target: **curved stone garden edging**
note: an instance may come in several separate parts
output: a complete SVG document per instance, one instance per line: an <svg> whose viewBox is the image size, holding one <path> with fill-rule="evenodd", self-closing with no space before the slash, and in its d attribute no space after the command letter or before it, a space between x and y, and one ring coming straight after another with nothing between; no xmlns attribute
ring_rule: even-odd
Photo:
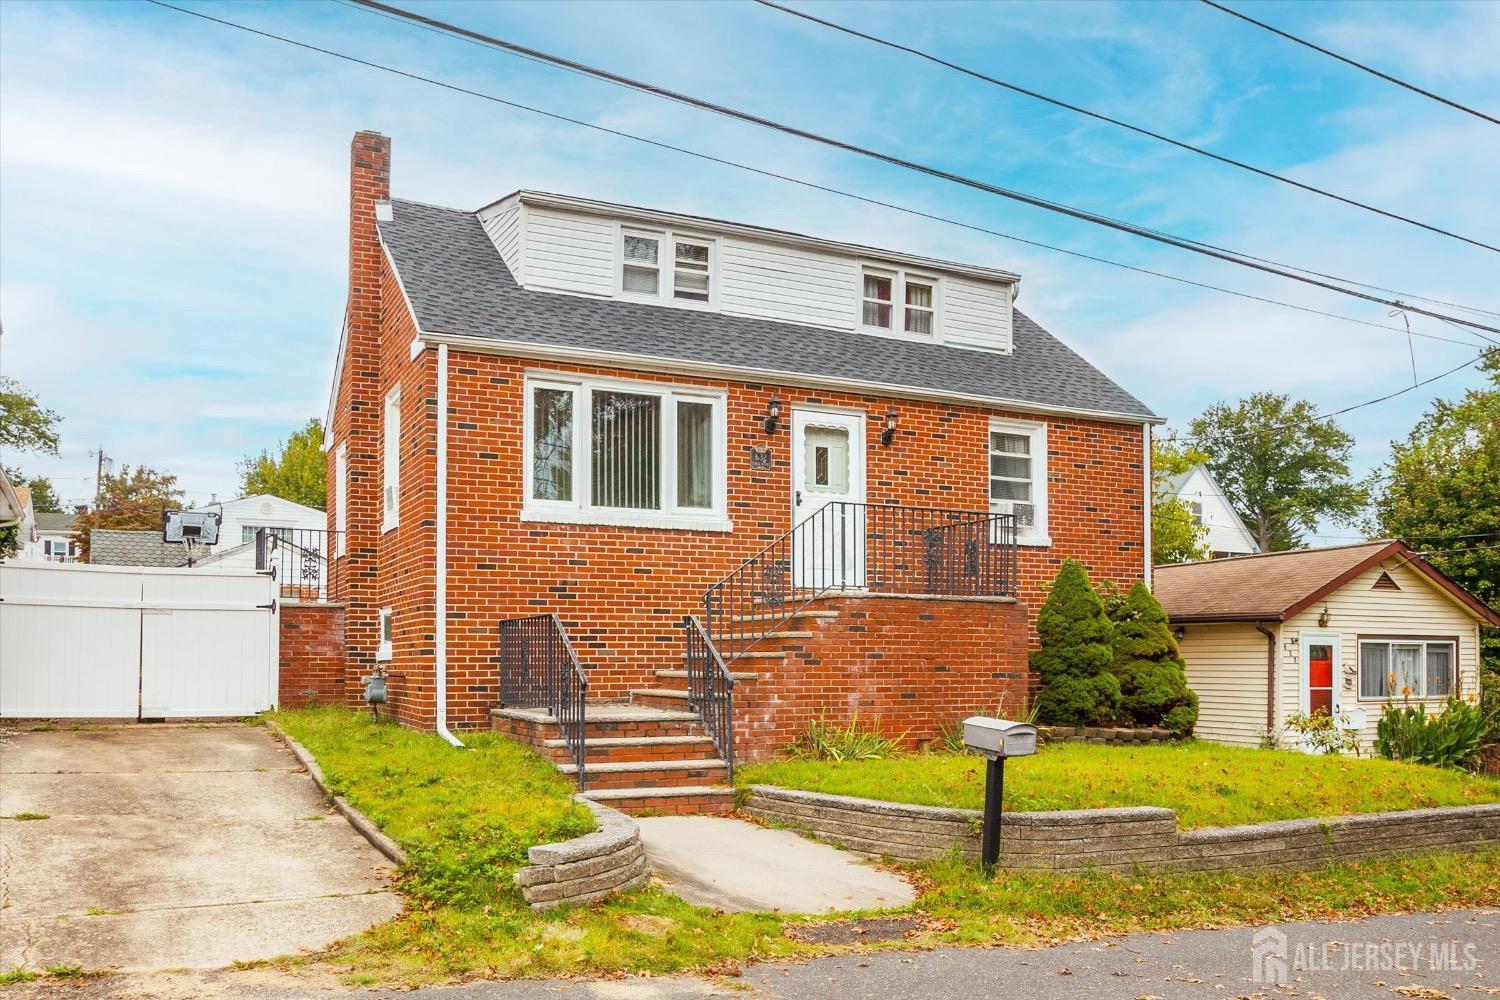
<svg viewBox="0 0 1500 1000"><path fill-rule="evenodd" d="M649 878L649 870L636 822L624 813L580 796L574 798L593 812L597 826L595 831L572 840L530 847L528 854L529 866L516 872L513 879L532 909L544 909L560 905L593 902L614 893L643 885Z"/></svg>
<svg viewBox="0 0 1500 1000"><path fill-rule="evenodd" d="M282 729L276 722L267 720L267 728L285 743L295 758L308 774L319 789L351 826L382 854L395 864L404 867L407 863L407 857L404 851L372 822L342 797L333 793L328 786L319 766L310 752Z"/></svg>
<svg viewBox="0 0 1500 1000"><path fill-rule="evenodd" d="M1262 867L1310 867L1331 862L1436 849L1469 849L1500 843L1500 803L1270 822L1261 824L1179 831L1173 809L1147 807L1006 814L1002 828L1001 865L1014 868L1130 870L1135 867L1212 871ZM761 820L798 828L818 838L868 853L906 860L927 860L946 856L955 851L978 858L980 811L903 804L756 785L751 786L745 809Z"/></svg>

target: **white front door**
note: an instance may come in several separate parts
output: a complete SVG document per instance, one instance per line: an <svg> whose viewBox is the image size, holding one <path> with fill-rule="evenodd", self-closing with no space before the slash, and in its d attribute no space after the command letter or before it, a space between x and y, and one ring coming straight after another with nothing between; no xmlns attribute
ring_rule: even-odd
<svg viewBox="0 0 1500 1000"><path fill-rule="evenodd" d="M863 415L819 410L793 409L791 418L792 446L793 525L807 525L794 535L792 578L796 586L820 589L863 585L865 528L863 504L865 497L865 428Z"/></svg>

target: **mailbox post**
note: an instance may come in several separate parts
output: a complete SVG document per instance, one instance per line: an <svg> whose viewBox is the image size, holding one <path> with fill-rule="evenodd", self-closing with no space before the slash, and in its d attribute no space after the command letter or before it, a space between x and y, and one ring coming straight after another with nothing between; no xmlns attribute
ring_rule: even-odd
<svg viewBox="0 0 1500 1000"><path fill-rule="evenodd" d="M1004 766L1006 758L1031 755L1036 752L1036 728L1032 724L984 717L972 717L964 721L964 742L970 750L987 758L986 790L981 845L982 868L986 877L991 877L999 858L1003 792Z"/></svg>

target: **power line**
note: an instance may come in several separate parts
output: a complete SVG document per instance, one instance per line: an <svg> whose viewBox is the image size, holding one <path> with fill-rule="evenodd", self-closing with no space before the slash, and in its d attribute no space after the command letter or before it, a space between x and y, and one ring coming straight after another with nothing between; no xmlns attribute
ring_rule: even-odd
<svg viewBox="0 0 1500 1000"><path fill-rule="evenodd" d="M1500 119L1419 87L1302 38L1251 17L1214 0L1202 0L1206 5L1349 65L1399 86L1463 112L1470 114L1496 125L1500 125Z"/></svg>
<svg viewBox="0 0 1500 1000"><path fill-rule="evenodd" d="M1062 100L947 60L930 52L882 37L770 0L754 0L763 6L851 36L915 56L956 72L1010 91L1129 131L1299 189L1485 249L1500 252L1500 247L1441 228L1395 212L1335 193L1171 137L1144 127Z"/></svg>
<svg viewBox="0 0 1500 1000"><path fill-rule="evenodd" d="M1176 236L913 161L762 117L498 38L372 0L352 0L363 7L384 12L490 45L502 50L589 75L603 81L874 160L1114 230L1358 298L1436 318L1447 319L1473 329L1500 334L1500 327L1444 315L1395 300L1387 299L1319 280L1278 267L1254 262L1245 255L1210 244ZM171 6L159 0L149 0L163 6Z"/></svg>
<svg viewBox="0 0 1500 1000"><path fill-rule="evenodd" d="M1427 379L1380 397L1294 422L1272 427L1271 430L1281 430L1310 423L1325 421L1344 414L1392 399L1439 380L1471 366L1497 353L1500 349L1489 349L1472 359Z"/></svg>
<svg viewBox="0 0 1500 1000"><path fill-rule="evenodd" d="M304 42L156 0L147 0L155 5L220 25L303 49L540 116L617 137L841 197L1055 252L1236 297L1368 327L1405 333L1404 328L1365 320L1214 285L1024 238L1003 232L709 154L564 115ZM1434 341L1473 347L1473 342L1413 330L1413 335ZM1482 334L1453 323L1448 323L1463 333L1482 338Z"/></svg>

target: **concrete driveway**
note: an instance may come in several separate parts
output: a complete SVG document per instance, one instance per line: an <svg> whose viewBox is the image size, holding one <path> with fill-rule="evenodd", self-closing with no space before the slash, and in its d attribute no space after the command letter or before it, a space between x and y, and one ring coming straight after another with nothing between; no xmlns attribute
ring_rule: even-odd
<svg viewBox="0 0 1500 1000"><path fill-rule="evenodd" d="M210 968L319 948L398 914L400 899L389 889L390 865L337 814L326 809L319 793L288 752L261 727L223 724L109 727L44 732L0 729L0 970L65 965L138 971L169 968Z"/></svg>

